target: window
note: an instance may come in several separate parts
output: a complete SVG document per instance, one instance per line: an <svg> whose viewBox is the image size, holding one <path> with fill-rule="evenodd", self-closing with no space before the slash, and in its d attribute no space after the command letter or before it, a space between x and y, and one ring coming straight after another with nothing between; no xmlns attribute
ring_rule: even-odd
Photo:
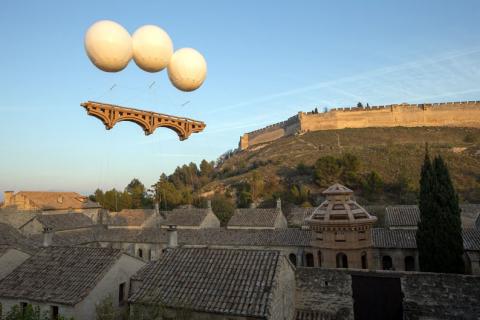
<svg viewBox="0 0 480 320"><path fill-rule="evenodd" d="M339 231L335 232L335 241L338 242L342 242L346 241L345 233L342 231Z"/></svg>
<svg viewBox="0 0 480 320"><path fill-rule="evenodd" d="M362 269L368 269L367 254L366 252L362 252L361 257L361 261Z"/></svg>
<svg viewBox="0 0 480 320"><path fill-rule="evenodd" d="M365 231L358 231L358 240L363 241L361 240L366 240L366 235Z"/></svg>
<svg viewBox="0 0 480 320"><path fill-rule="evenodd" d="M317 232L316 235L316 239L319 240L323 240L323 232Z"/></svg>
<svg viewBox="0 0 480 320"><path fill-rule="evenodd" d="M143 258L143 250L139 248L138 251L138 256L141 258Z"/></svg>
<svg viewBox="0 0 480 320"><path fill-rule="evenodd" d="M25 314L27 307L28 304L25 302L21 302L20 304L22 315L26 315Z"/></svg>
<svg viewBox="0 0 480 320"><path fill-rule="evenodd" d="M322 255L320 250L319 249L317 253L318 259L318 266L321 267L322 265Z"/></svg>
<svg viewBox="0 0 480 320"><path fill-rule="evenodd" d="M347 255L341 252L337 254L336 259L337 268L348 268L348 260Z"/></svg>
<svg viewBox="0 0 480 320"><path fill-rule="evenodd" d="M119 285L119 289L118 300L119 305L122 305L125 301L125 289L126 285L125 282Z"/></svg>
<svg viewBox="0 0 480 320"><path fill-rule="evenodd" d="M59 311L58 306L51 306L51 319L53 320L57 320L59 315Z"/></svg>
<svg viewBox="0 0 480 320"><path fill-rule="evenodd" d="M392 258L389 256L383 256L382 259L382 266L383 270L393 270L393 265Z"/></svg>
<svg viewBox="0 0 480 320"><path fill-rule="evenodd" d="M150 248L148 251L148 260L151 261L152 259L152 251Z"/></svg>
<svg viewBox="0 0 480 320"><path fill-rule="evenodd" d="M289 259L294 266L297 266L297 259L296 254L292 253L289 255Z"/></svg>
<svg viewBox="0 0 480 320"><path fill-rule="evenodd" d="M405 271L415 271L415 260L413 256L408 256L404 258L405 266Z"/></svg>
<svg viewBox="0 0 480 320"><path fill-rule="evenodd" d="M306 267L314 267L314 257L312 253L307 253L306 256Z"/></svg>

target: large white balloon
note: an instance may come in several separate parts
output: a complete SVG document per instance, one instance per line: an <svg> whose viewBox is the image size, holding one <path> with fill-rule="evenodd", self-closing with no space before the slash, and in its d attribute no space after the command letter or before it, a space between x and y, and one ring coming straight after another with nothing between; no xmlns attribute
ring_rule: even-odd
<svg viewBox="0 0 480 320"><path fill-rule="evenodd" d="M168 64L173 53L173 44L168 34L164 30L157 26L153 25L145 25L136 30L132 37L133 57L136 64L142 69L149 72L157 72L163 70Z"/></svg>
<svg viewBox="0 0 480 320"><path fill-rule="evenodd" d="M176 51L172 56L167 69L171 83L178 89L184 91L191 91L195 90L201 86L206 78L207 70L207 65L203 56L197 51L191 48L183 48Z"/></svg>
<svg viewBox="0 0 480 320"><path fill-rule="evenodd" d="M126 29L116 22L107 20L103 20L95 23L87 30L85 37L85 48L88 56L94 65L103 71L112 72L117 72L123 70L128 64L132 57L132 43L130 35Z"/></svg>

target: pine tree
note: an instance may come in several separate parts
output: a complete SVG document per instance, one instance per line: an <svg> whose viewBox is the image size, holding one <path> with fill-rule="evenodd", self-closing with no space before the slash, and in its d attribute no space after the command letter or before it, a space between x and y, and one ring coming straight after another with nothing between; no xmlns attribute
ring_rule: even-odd
<svg viewBox="0 0 480 320"><path fill-rule="evenodd" d="M442 158L437 156L432 164L427 150L421 172L420 187L419 205L421 220L418 225L416 237L419 256L420 270L430 272L457 273L465 272L462 258L463 252L463 245L461 232L460 213L460 209L458 203L458 197L453 187L448 170Z"/></svg>

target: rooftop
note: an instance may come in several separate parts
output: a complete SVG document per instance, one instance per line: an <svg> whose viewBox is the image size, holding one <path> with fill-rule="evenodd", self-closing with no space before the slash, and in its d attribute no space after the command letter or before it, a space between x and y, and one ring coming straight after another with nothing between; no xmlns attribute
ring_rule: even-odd
<svg viewBox="0 0 480 320"><path fill-rule="evenodd" d="M181 208L179 209L175 209L171 211L164 211L162 212L166 219L161 221L161 225L174 225L186 227L196 227L200 226L210 211L210 209L186 208Z"/></svg>
<svg viewBox="0 0 480 320"><path fill-rule="evenodd" d="M154 215L155 211L154 209L125 209L118 212L111 212L110 215L108 224L114 226L133 226L138 227L142 226L145 221L153 215Z"/></svg>
<svg viewBox="0 0 480 320"><path fill-rule="evenodd" d="M54 192L32 191L20 191L13 196L17 197L19 196L24 197L33 203L41 210L50 210L81 209L100 208L99 204L90 200L89 198L79 194L75 192Z"/></svg>
<svg viewBox="0 0 480 320"><path fill-rule="evenodd" d="M279 264L280 255L279 251L253 250L200 249L175 249L166 252L162 259L149 264L137 273L137 280L141 280L142 284L139 290L133 294L130 300L135 303L161 303L173 307L178 306L197 311L241 316L246 317L267 317L270 312L271 295L275 277Z"/></svg>
<svg viewBox="0 0 480 320"><path fill-rule="evenodd" d="M94 225L93 221L87 216L81 213L66 213L64 214L40 214L36 216L36 219L45 227L52 229L56 231L69 230L90 227Z"/></svg>
<svg viewBox="0 0 480 320"><path fill-rule="evenodd" d="M0 297L18 299L24 299L42 302L47 302L68 305L74 305L83 300L102 278L104 274L108 271L122 254L122 250L106 248L76 247L48 247L40 249L38 253L28 259L0 282Z"/></svg>
<svg viewBox="0 0 480 320"><path fill-rule="evenodd" d="M242 227L273 228L275 227L275 223L278 217L283 214L281 209L277 208L249 208L247 209L236 209L233 215L228 223L228 227Z"/></svg>

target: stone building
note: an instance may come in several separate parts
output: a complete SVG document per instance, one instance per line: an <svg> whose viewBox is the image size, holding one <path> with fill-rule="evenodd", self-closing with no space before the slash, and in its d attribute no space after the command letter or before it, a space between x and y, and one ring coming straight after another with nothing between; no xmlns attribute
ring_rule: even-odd
<svg viewBox="0 0 480 320"><path fill-rule="evenodd" d="M89 217L82 213L75 213L71 212L69 213L47 214L40 214L34 215L32 219L28 221L19 227L19 231L26 235L41 234L47 229L57 232L73 231L86 228L90 228L94 226L93 221Z"/></svg>
<svg viewBox="0 0 480 320"><path fill-rule="evenodd" d="M11 245L0 245L0 280L9 274L17 267L30 257L31 255Z"/></svg>
<svg viewBox="0 0 480 320"><path fill-rule="evenodd" d="M327 199L316 209L306 221L312 231L312 247L316 249L306 255L306 266L322 266L327 267L367 269L373 265L373 252L372 254L373 243L371 233L372 226L377 221L376 217L372 216L353 199L353 191L339 184L334 184L323 192Z"/></svg>
<svg viewBox="0 0 480 320"><path fill-rule="evenodd" d="M171 225L176 225L178 229L195 229L216 228L220 228L220 221L213 212L209 204L208 207L204 209L196 208L178 208L171 211L161 211L161 218L159 224L160 228L167 228Z"/></svg>
<svg viewBox="0 0 480 320"><path fill-rule="evenodd" d="M2 208L12 208L18 211L33 211L37 212L42 211L48 211L51 213L81 212L89 216L92 220L97 221L98 213L101 208L100 204L92 201L87 197L81 195L75 192L52 192L22 191L15 193L12 191L4 191L4 202Z"/></svg>
<svg viewBox="0 0 480 320"><path fill-rule="evenodd" d="M40 307L41 313L45 312L55 319L57 315L79 319L96 319L95 304L110 296L113 300L114 308L126 308L131 277L146 264L140 260L125 254L121 250L105 248L73 247L48 247L40 250L36 254L29 258L0 281L0 303L4 314L8 313L14 305L18 305L24 309L27 304Z"/></svg>
<svg viewBox="0 0 480 320"><path fill-rule="evenodd" d="M277 251L268 250L247 250L239 249L235 250L219 249L182 248L168 250L161 260L149 263L135 275L132 281L132 294L130 301L136 309L142 311L157 304L161 304L168 318L175 318L179 312L189 311L190 319L292 319L294 314L294 296L295 282L294 269L287 259Z"/></svg>
<svg viewBox="0 0 480 320"><path fill-rule="evenodd" d="M278 198L276 208L268 208L262 209L258 208L236 209L233 215L229 221L227 225L227 229L276 229L287 228L288 224L286 219L282 211L281 204L281 200Z"/></svg>
<svg viewBox="0 0 480 320"><path fill-rule="evenodd" d="M110 212L108 216L108 221L107 223L110 228L118 228L139 229L143 227L150 220L154 217L156 212L155 209L124 209L119 212Z"/></svg>

